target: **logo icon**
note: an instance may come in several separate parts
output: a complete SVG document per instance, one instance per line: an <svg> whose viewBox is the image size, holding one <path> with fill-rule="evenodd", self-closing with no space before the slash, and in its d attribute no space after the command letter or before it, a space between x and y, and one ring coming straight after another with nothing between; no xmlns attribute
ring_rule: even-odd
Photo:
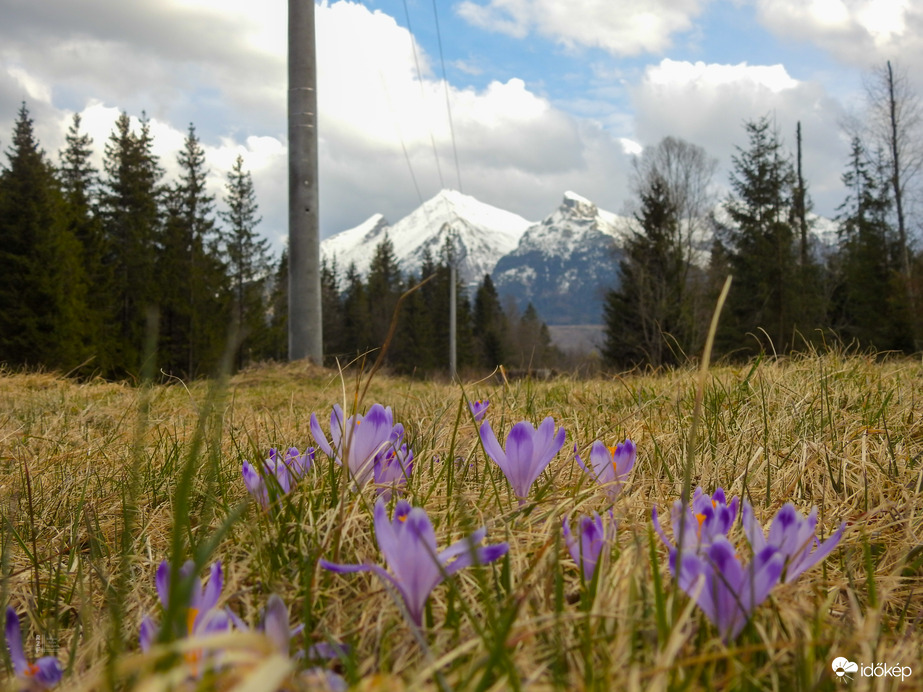
<svg viewBox="0 0 923 692"><path fill-rule="evenodd" d="M846 676L847 673L857 673L859 670L859 664L850 661L844 657L838 657L833 660L832 665L833 670L836 675L841 678Z"/></svg>

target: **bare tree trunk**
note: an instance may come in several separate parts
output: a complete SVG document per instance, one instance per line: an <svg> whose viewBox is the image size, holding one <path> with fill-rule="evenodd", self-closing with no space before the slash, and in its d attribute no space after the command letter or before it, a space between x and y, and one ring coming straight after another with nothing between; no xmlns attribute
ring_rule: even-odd
<svg viewBox="0 0 923 692"><path fill-rule="evenodd" d="M806 267L808 262L808 227L806 217L807 209L805 185L802 170L802 134L800 121L798 120L796 130L796 141L797 145L796 170L797 179L796 184L795 211L797 218L797 222L800 233L800 263L802 267Z"/></svg>
<svg viewBox="0 0 923 692"><path fill-rule="evenodd" d="M323 361L318 200L318 177L316 60L314 17L315 11L313 0L289 0L288 105L289 172L289 313L288 326L289 360L309 358L320 365Z"/></svg>
<svg viewBox="0 0 923 692"><path fill-rule="evenodd" d="M891 171L891 180L895 202L895 207L897 218L899 240L903 273L909 288L910 280L910 263L907 236L904 215L904 204L901 174L901 153L899 143L899 137L898 106L895 91L894 77L891 62L887 61L887 77L888 111L890 131L889 142L892 162Z"/></svg>

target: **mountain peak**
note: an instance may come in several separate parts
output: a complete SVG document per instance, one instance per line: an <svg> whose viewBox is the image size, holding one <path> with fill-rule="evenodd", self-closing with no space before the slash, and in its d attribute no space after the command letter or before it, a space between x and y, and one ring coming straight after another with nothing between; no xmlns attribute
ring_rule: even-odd
<svg viewBox="0 0 923 692"><path fill-rule="evenodd" d="M594 203L572 191L565 192L561 209L577 217L590 219L595 218L598 214L598 208Z"/></svg>
<svg viewBox="0 0 923 692"><path fill-rule="evenodd" d="M456 246L460 274L466 282L476 282L486 273L492 272L497 260L514 249L531 222L518 215L492 206L455 190L444 189L389 227L381 214L376 214L355 228L342 232L323 241L321 249L324 256L337 255L339 265L344 267L354 262L361 274L367 273L375 248L387 232L402 271L413 272L418 270L427 251L430 257L439 258L447 238L446 227L450 230Z"/></svg>

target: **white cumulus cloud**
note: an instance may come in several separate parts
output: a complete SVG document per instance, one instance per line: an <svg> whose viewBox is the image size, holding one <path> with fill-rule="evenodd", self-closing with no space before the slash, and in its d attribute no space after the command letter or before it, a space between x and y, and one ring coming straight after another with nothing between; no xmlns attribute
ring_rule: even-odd
<svg viewBox="0 0 923 692"><path fill-rule="evenodd" d="M662 51L670 46L673 35L691 29L707 0L647 0L643 2L616 2L612 0L571 0L565 3L558 0L488 0L484 2L465 0L456 7L457 13L468 22L481 28L523 38L533 32L552 39L566 46L585 46L601 48L615 55L632 55Z"/></svg>
<svg viewBox="0 0 923 692"><path fill-rule="evenodd" d="M759 19L770 31L788 40L795 39L817 44L840 60L863 68L891 59L918 65L923 57L923 4L914 0L756 0Z"/></svg>

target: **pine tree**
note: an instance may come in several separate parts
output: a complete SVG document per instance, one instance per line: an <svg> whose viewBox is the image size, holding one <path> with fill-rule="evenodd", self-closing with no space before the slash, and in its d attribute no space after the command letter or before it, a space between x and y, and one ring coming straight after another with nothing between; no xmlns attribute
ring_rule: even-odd
<svg viewBox="0 0 923 692"><path fill-rule="evenodd" d="M8 167L0 175L0 324L0 360L17 365L40 365L69 370L80 364L87 356L85 283L78 242L69 228L64 215L64 200L52 167L39 147L27 107L23 103L15 124L12 144L7 153Z"/></svg>
<svg viewBox="0 0 923 692"><path fill-rule="evenodd" d="M153 143L148 120L143 115L139 134L133 133L129 116L123 111L117 120L104 151L104 178L101 205L106 252L105 263L110 269L110 282L106 292L109 297L105 306L107 331L106 337L108 360L104 368L104 373L119 376L138 371L151 318L155 313L160 297L160 287L155 271L158 235L160 230L162 190L159 183L163 172L153 151Z"/></svg>
<svg viewBox="0 0 923 692"><path fill-rule="evenodd" d="M226 226L222 236L232 288L234 318L243 336L238 352L237 367L243 367L245 353L252 350L252 344L261 338L259 333L266 328L264 299L266 280L270 265L269 242L254 231L260 220L254 187L249 171L244 171L242 156L238 155L227 179L224 202L228 210L219 213Z"/></svg>

